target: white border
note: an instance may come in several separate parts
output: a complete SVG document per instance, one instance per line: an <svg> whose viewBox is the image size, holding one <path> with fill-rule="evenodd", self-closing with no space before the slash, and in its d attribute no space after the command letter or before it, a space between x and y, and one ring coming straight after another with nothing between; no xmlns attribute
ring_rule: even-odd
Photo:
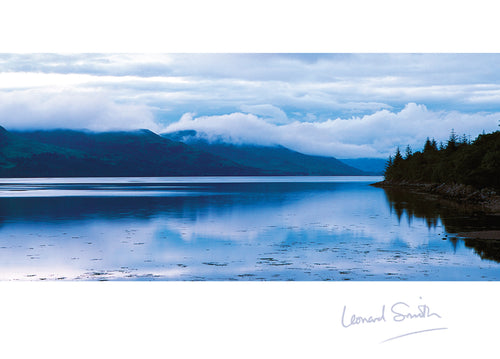
<svg viewBox="0 0 500 359"><path fill-rule="evenodd" d="M329 357L358 358L363 356L412 357L462 354L475 357L496 352L496 328L489 328L500 317L497 302L500 292L498 283L444 282L380 283L216 283L17 283L1 282L0 287L2 353L6 357L78 358L101 357L210 357L224 358L287 357ZM303 1L256 0L252 1L219 0L205 1L100 0L74 1L61 0L29 1L3 1L0 7L0 52L499 52L497 9L493 5L495 1L447 1L355 0L339 2L313 0ZM363 314L395 300L413 301L421 297L446 319L447 331L405 337L384 347L375 340L385 334L382 327L351 332L340 326L339 321L344 304Z"/></svg>
<svg viewBox="0 0 500 359"><path fill-rule="evenodd" d="M217 0L206 1L200 0L44 0L5 0L0 6L1 51L6 52L215 52L499 52L500 45L496 38L498 31L498 18L495 0L477 0L473 3L461 0L423 0L416 2L396 0L357 0L343 1L321 0L255 0L251 1Z"/></svg>

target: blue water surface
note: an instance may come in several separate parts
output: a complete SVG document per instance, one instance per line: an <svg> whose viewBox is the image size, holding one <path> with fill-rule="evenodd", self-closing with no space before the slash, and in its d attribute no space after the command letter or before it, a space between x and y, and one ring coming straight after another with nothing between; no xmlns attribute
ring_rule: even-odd
<svg viewBox="0 0 500 359"><path fill-rule="evenodd" d="M348 280L496 280L500 278L500 251L494 242L471 241L455 236L458 232L470 230L495 229L495 219L480 213L467 213L420 196L376 188L368 184L380 181L381 177L182 177L178 178L88 178L2 179L0 183L0 280L152 280L298 280L303 281Z"/></svg>

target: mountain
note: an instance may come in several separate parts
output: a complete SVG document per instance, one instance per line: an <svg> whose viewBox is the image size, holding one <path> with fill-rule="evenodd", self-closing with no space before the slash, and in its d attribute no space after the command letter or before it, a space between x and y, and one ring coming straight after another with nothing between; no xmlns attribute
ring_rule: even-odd
<svg viewBox="0 0 500 359"><path fill-rule="evenodd" d="M86 176L188 176L211 175L257 175L261 173L252 168L248 168L211 154L190 147L182 143L169 140L147 130L127 132L110 132L96 133L85 131L63 130L9 132L2 128L0 132L0 177L63 177Z"/></svg>
<svg viewBox="0 0 500 359"><path fill-rule="evenodd" d="M40 159L49 155L59 159L75 157L74 158L80 157L84 154L78 151L47 144L45 144L30 140L12 133L0 126L0 175L4 176L9 173L15 174L21 168L34 159Z"/></svg>
<svg viewBox="0 0 500 359"><path fill-rule="evenodd" d="M222 142L211 143L198 137L196 131L190 130L164 134L162 136L169 139L177 141L181 141L196 149L210 153L246 167L251 167L257 169L266 175L366 175L367 173L346 164L332 157L315 156L307 155L291 150L282 146L235 145Z"/></svg>
<svg viewBox="0 0 500 359"><path fill-rule="evenodd" d="M385 171L385 168L387 164L387 159L371 158L358 158L356 159L338 159L342 162L352 167L356 168L374 175L383 175Z"/></svg>
<svg viewBox="0 0 500 359"><path fill-rule="evenodd" d="M0 126L0 177L75 177L162 176L235 176L250 175L254 176L271 175L363 175L367 173L347 165L332 157L311 156L299 153L281 146L271 147L246 145L240 146L220 143L212 144L205 141L186 141L186 136L192 140L196 138L196 133L178 133L161 136L148 130L103 132L98 133L87 131L65 130L8 131Z"/></svg>

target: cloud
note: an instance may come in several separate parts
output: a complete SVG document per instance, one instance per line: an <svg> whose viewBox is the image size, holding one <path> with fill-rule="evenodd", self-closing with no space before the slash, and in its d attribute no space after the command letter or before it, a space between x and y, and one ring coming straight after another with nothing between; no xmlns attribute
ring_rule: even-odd
<svg viewBox="0 0 500 359"><path fill-rule="evenodd" d="M0 125L8 129L51 129L55 128L88 129L97 131L135 129L147 128L158 132L162 128L156 123L150 110L142 105L134 105L115 102L102 93L96 92L72 91L48 91L27 90L23 91L0 92Z"/></svg>
<svg viewBox="0 0 500 359"><path fill-rule="evenodd" d="M202 136L210 141L221 141L238 144L277 145L276 139L279 134L279 126L267 122L263 119L251 114L235 113L217 116L204 116L195 118L193 113L185 113L178 122L170 125L165 129L165 133L193 129L201 133Z"/></svg>
<svg viewBox="0 0 500 359"><path fill-rule="evenodd" d="M239 111L274 120L278 124L288 123L291 119L310 121L311 117L293 117L293 113L311 114L321 121L335 117L362 116L384 109L402 109L406 103L414 102L426 104L429 109L453 109L464 112L499 111L500 82L499 54L0 54L0 91L61 87L71 90L105 91L116 102L148 106L170 114L162 117L165 122L178 118L182 113L194 111L207 115L223 114Z"/></svg>
<svg viewBox="0 0 500 359"><path fill-rule="evenodd" d="M479 111L489 106L489 110L498 109L498 94L500 87L499 54L64 54L0 54L0 73L22 73L41 78L58 75L96 82L95 86L119 86L132 92L131 96L145 91L154 95L167 91L182 91L191 95L185 97L186 102L194 106L201 99L207 99L206 107L224 107L229 101L236 111L243 104L269 104L277 106L287 113L289 107L294 107L293 111L312 112L324 110L337 110L349 114L363 114L392 106L398 108L409 102L416 102L463 110ZM181 84L175 83L174 79L180 79Z"/></svg>
<svg viewBox="0 0 500 359"><path fill-rule="evenodd" d="M342 158L377 157L385 158L394 152L396 146L404 147L408 144L417 150L422 147L426 137L433 137L439 141L446 141L452 128L458 134L466 134L474 138L483 131L489 132L496 130L500 119L500 113L483 113L467 114L454 111L431 111L423 105L409 103L399 112L384 110L360 117L330 119L322 122L302 122L296 121L281 125L269 122L253 114L233 113L224 115L196 117L192 114L186 114L177 122L167 127L165 132L170 132L193 129L197 131L210 141L221 140L231 143L240 144L281 145L308 154L331 156Z"/></svg>
<svg viewBox="0 0 500 359"><path fill-rule="evenodd" d="M121 76L131 76L133 75L145 77L154 76L162 76L173 71L170 66L172 60L172 56L167 54L63 54L39 53L37 54L0 54L0 72L26 72L52 74L79 74L98 75Z"/></svg>
<svg viewBox="0 0 500 359"><path fill-rule="evenodd" d="M279 123L288 123L288 118L286 113L279 108L275 106L268 104L263 104L259 105L241 105L241 111L268 118L268 122Z"/></svg>

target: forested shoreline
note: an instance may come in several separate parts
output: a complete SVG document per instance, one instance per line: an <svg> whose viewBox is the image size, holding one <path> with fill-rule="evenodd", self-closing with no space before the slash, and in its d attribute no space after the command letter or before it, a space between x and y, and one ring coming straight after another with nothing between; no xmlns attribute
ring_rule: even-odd
<svg viewBox="0 0 500 359"><path fill-rule="evenodd" d="M452 131L449 139L446 144L437 144L435 140L428 138L422 151L413 152L409 146L403 155L398 147L395 155L389 158L384 176L384 181L372 185L384 188L397 187L410 191L430 194L467 205L474 208L494 213L500 213L500 198L498 194L500 190L500 131L479 135L474 141L470 141L465 135L461 139Z"/></svg>
<svg viewBox="0 0 500 359"><path fill-rule="evenodd" d="M461 139L452 131L449 139L446 144L437 145L436 141L428 138L422 151L413 152L408 145L403 155L398 147L395 155L390 157L385 172L385 183L428 184L468 185L480 190L485 188L500 189L500 131L480 135L472 142L464 135Z"/></svg>

